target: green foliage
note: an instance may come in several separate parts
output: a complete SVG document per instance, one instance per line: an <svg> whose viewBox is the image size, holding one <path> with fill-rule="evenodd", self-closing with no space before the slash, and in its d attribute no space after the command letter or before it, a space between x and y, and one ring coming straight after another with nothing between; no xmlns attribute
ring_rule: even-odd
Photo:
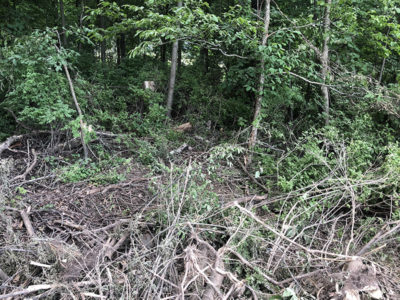
<svg viewBox="0 0 400 300"><path fill-rule="evenodd" d="M79 159L67 166L60 168L59 175L63 182L73 182L88 181L95 184L100 184L100 185L117 183L126 179L126 174L130 169L129 165L131 160L112 156L101 148L99 148L97 153L98 157L98 161L84 161Z"/></svg>
<svg viewBox="0 0 400 300"><path fill-rule="evenodd" d="M34 31L30 35L16 39L12 45L2 48L2 55L3 59L0 62L0 68L4 70L3 75L3 81L7 83L8 89L5 95L5 101L0 105L4 108L13 112L20 121L34 127L44 127L42 126L60 127L73 117L74 111L68 84L62 69L67 60L76 58L77 53L65 50L57 51L56 48L57 41L54 32L49 31Z"/></svg>

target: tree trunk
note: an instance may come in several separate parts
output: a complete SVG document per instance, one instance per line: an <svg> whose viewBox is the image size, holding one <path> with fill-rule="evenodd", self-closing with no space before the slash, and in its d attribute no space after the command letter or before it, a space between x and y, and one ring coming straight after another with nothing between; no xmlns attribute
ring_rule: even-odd
<svg viewBox="0 0 400 300"><path fill-rule="evenodd" d="M247 165L251 163L252 157L251 151L252 151L256 143L259 123L259 119L261 108L261 103L263 96L264 92L265 72L265 60L263 56L260 63L260 73L259 80L258 89L256 97L254 113L253 117L252 128L249 140L248 145L250 152L250 154L244 164ZM264 24L264 28L262 41L261 45L266 46L268 38L269 31L270 17L270 6L271 0L266 0L265 7Z"/></svg>
<svg viewBox="0 0 400 300"><path fill-rule="evenodd" d="M329 45L330 36L329 38L330 24L330 14L331 4L332 0L325 0L326 5L324 21L324 36L323 49L321 58L322 68L322 78L324 83L326 83L327 76L329 71ZM329 124L330 108L330 98L329 89L327 85L322 85L321 90L323 95L324 101L325 124L327 125Z"/></svg>
<svg viewBox="0 0 400 300"><path fill-rule="evenodd" d="M80 122L80 136L82 145L84 152L84 159L87 160L88 158L88 148L85 139L85 133L86 127L83 121L83 115L75 93L74 86L66 63L64 63L63 66L67 79L70 89L74 104L77 111ZM56 46L55 45L57 52L61 53L60 52L60 48ZM60 39L60 35L58 35L59 43L61 43Z"/></svg>
<svg viewBox="0 0 400 300"><path fill-rule="evenodd" d="M178 41L178 52L177 63L178 71L181 67L182 59L182 42Z"/></svg>
<svg viewBox="0 0 400 300"><path fill-rule="evenodd" d="M59 3L60 9L60 13L62 29L62 35L63 47L66 47L67 43L67 38L65 32L65 25L66 27L65 18L64 5L63 0L60 0Z"/></svg>
<svg viewBox="0 0 400 300"><path fill-rule="evenodd" d="M84 0L76 0L76 8L81 8L81 12L78 17L78 23L80 28L82 29L83 25L84 9L85 3L84 5ZM77 46L79 54L80 53L82 49L82 44L79 40Z"/></svg>
<svg viewBox="0 0 400 300"><path fill-rule="evenodd" d="M167 115L170 119L171 118L171 114L173 102L173 98L175 85L177 66L178 58L178 50L179 42L178 40L173 43L172 53L171 64L170 76L168 92L167 103ZM182 7L182 1L178 1L178 7Z"/></svg>
<svg viewBox="0 0 400 300"><path fill-rule="evenodd" d="M100 54L102 63L105 64L106 62L106 41L104 40L102 40L100 44ZM105 19L103 15L101 15L100 18L100 28L104 29L105 27ZM100 1L98 0L97 1L97 5L99 5Z"/></svg>

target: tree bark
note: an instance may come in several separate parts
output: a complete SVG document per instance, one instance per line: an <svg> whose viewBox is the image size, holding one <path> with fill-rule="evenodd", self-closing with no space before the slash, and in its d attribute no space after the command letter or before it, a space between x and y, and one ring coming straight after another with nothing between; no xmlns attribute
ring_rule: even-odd
<svg viewBox="0 0 400 300"><path fill-rule="evenodd" d="M80 120L80 134L82 145L84 152L84 159L87 160L88 158L88 150L85 139L85 126L83 122L83 115L78 102L76 96L72 80L69 73L68 68L66 64L63 65L69 85L72 97Z"/></svg>
<svg viewBox="0 0 400 300"><path fill-rule="evenodd" d="M80 120L80 136L82 145L84 152L84 159L87 160L88 158L88 148L85 139L85 125L83 121L83 116L79 103L78 103L73 84L66 62L65 64L64 62L63 67L66 75L70 90L76 110L77 110L78 116ZM56 47L55 45L57 52L60 52L60 48ZM60 35L58 35L58 39L60 40Z"/></svg>
<svg viewBox="0 0 400 300"><path fill-rule="evenodd" d="M125 58L126 54L125 36L124 34L119 34L116 40L117 54L117 64L119 65L124 58Z"/></svg>
<svg viewBox="0 0 400 300"><path fill-rule="evenodd" d="M78 17L78 23L80 28L82 29L83 25L84 9L85 3L84 5L84 0L76 0L76 8L81 8L81 12ZM82 48L82 44L79 40L77 45L78 49L79 54L80 53Z"/></svg>
<svg viewBox="0 0 400 300"><path fill-rule="evenodd" d="M65 31L65 25L66 27L65 18L64 4L63 0L60 0L59 3L60 9L60 13L62 29L62 33L63 47L66 47L67 43L67 39Z"/></svg>
<svg viewBox="0 0 400 300"><path fill-rule="evenodd" d="M170 119L171 117L171 113L172 109L174 92L176 77L177 66L178 58L178 51L179 41L177 40L173 43L172 52L171 65L170 76L168 92L167 103L167 115ZM182 7L182 1L178 1L178 7Z"/></svg>
<svg viewBox="0 0 400 300"><path fill-rule="evenodd" d="M106 41L103 39L100 44L100 55L102 63L105 64L106 62ZM100 28L104 29L105 27L105 19L103 15L101 15L100 18ZM97 5L99 5L100 1L98 0L97 1Z"/></svg>
<svg viewBox="0 0 400 300"><path fill-rule="evenodd" d="M182 61L182 42L178 41L178 50L177 65L178 71L181 67Z"/></svg>
<svg viewBox="0 0 400 300"><path fill-rule="evenodd" d="M248 144L249 150L252 151L256 143L257 139L259 118L261 109L261 104L264 92L265 74L265 60L262 56L260 64L260 74L259 78L258 89L256 97L255 106L253 117L252 128ZM266 46L268 38L269 31L270 17L270 8L271 0L266 0L265 6L264 19L264 28L262 40L261 46ZM252 157L251 152L244 164L247 165L251 163Z"/></svg>
<svg viewBox="0 0 400 300"><path fill-rule="evenodd" d="M325 84L328 75L329 69L329 42L330 38L329 34L330 28L330 12L332 0L325 0L326 7L325 11L324 24L324 36L323 49L321 57L322 69L322 73L321 71L323 81ZM329 124L330 110L330 96L329 89L327 85L322 85L321 90L323 95L324 101L325 124L327 125Z"/></svg>

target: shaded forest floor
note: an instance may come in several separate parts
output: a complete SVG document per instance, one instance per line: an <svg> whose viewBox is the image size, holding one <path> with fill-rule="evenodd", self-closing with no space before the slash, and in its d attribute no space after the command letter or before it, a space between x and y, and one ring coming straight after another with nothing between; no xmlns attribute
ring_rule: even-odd
<svg viewBox="0 0 400 300"><path fill-rule="evenodd" d="M1 162L0 271L1 288L0 299L15 299L29 297L33 299L300 299L400 299L400 262L398 236L392 234L397 232L400 223L383 224L380 231L369 237L362 228L350 228L349 218L339 219L339 210L330 211L333 216L318 216L327 222L309 224L314 233L302 237L291 231L295 229L296 218L288 213L283 216L281 206L293 197L293 193L277 194L263 186L239 163L217 162L211 150L186 147L161 167L149 168L137 162L128 161L102 170L84 180L70 182L58 171L62 169L53 161L51 166L45 148L36 147L37 157L25 156L30 153L28 140L22 139L17 149L11 148L3 152ZM352 251L343 250L351 238L357 239L358 248ZM74 151L59 152L56 160L63 163ZM339 240L334 229L357 232L361 237L343 231ZM110 179L110 169L125 176ZM119 149L119 155L123 157L124 149ZM327 188L327 194L337 189ZM378 242L387 237L384 244Z"/></svg>

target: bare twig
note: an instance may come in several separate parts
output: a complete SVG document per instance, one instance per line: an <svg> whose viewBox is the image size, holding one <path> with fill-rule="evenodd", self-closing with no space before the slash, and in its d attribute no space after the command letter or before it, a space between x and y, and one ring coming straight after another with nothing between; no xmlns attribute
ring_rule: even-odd
<svg viewBox="0 0 400 300"><path fill-rule="evenodd" d="M13 178L12 181L15 181L20 179L25 180L26 176L30 173L37 163L37 154L35 150L36 149L32 149L33 158L33 162L29 165L28 166L24 173Z"/></svg>
<svg viewBox="0 0 400 300"><path fill-rule="evenodd" d="M371 247L380 241L394 234L399 231L400 231L400 221L396 221L398 222L394 222L395 226L389 230L387 230L388 228L388 224L385 224L379 232L359 251L357 252L356 256L361 256L365 254Z"/></svg>

